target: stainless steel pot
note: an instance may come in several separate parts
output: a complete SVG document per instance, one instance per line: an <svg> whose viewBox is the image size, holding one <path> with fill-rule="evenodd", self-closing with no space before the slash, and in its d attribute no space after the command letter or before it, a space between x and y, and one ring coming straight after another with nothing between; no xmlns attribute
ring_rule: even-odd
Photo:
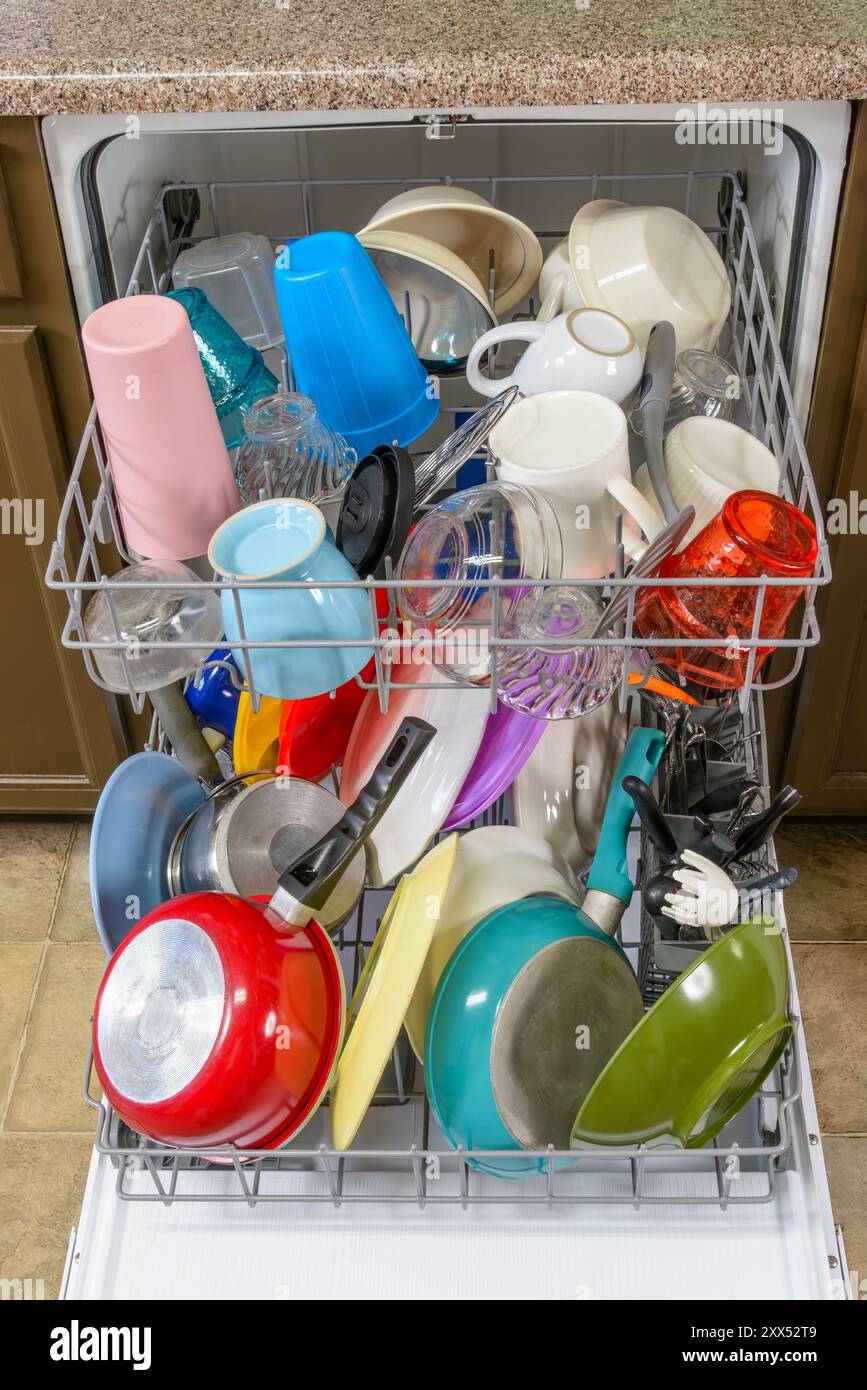
<svg viewBox="0 0 867 1390"><path fill-rule="evenodd" d="M345 810L337 797L322 786L299 778L275 776L249 783L240 778L222 784L181 826L168 859L168 887L172 896L195 891L221 891L248 897L275 894L280 871L290 862L317 843L339 821ZM353 858L323 908L317 911L317 919L324 930L335 931L358 903L364 883L366 860L363 850Z"/></svg>

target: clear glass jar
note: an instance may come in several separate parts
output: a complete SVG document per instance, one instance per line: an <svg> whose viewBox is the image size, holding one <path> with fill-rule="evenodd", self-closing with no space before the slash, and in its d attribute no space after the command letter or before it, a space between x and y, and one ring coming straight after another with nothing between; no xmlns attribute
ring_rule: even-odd
<svg viewBox="0 0 867 1390"><path fill-rule="evenodd" d="M702 415L734 422L740 391L740 379L738 373L725 359L714 353L691 347L677 355L670 403L663 427L663 435L667 434L675 425L688 417ZM643 432L639 409L636 405L630 414L629 424L635 434L642 436Z"/></svg>
<svg viewBox="0 0 867 1390"><path fill-rule="evenodd" d="M256 401L244 415L244 435L236 462L236 479L244 502L251 503L265 498L294 497L316 503L325 513L327 523L334 529L345 486L357 462L357 454L341 435L329 428L319 417L312 401L302 394L279 392Z"/></svg>

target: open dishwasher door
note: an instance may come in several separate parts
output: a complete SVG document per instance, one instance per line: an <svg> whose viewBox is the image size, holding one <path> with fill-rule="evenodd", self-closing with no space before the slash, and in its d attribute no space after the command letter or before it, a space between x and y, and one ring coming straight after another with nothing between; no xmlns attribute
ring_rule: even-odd
<svg viewBox="0 0 867 1390"><path fill-rule="evenodd" d="M844 1261L833 1224L802 1030L796 1026L793 1044L759 1097L728 1126L712 1150L582 1159L520 1183L484 1177L450 1152L426 1108L423 1082L398 1057L349 1154L330 1151L326 1109L276 1158L218 1168L138 1143L104 1108L63 1289L66 1299L283 1298L834 1299L848 1296ZM119 293L170 289L173 258L188 239L242 231L262 233L275 242L328 227L357 231L388 197L413 184L451 180L480 193L531 224L546 253L565 235L575 207L601 196L686 210L720 244L731 221L730 189L745 186L761 264L772 290L761 299L773 317L800 411L808 400L850 115L843 103L796 109L800 127L774 162L758 150L676 142L672 108L590 109L581 112L467 113L441 129L423 116L340 115L248 116L138 117L133 139L122 118L52 118L43 129L80 315ZM370 894L344 947L351 961L370 943L381 904ZM622 924L623 940L641 974L643 924L635 903ZM463 378L444 381L442 421L473 404ZM539 309L525 300L511 314Z"/></svg>
<svg viewBox="0 0 867 1390"><path fill-rule="evenodd" d="M347 1162L328 1152L324 1118L262 1169L187 1168L126 1147L104 1115L99 1146L93 1156L80 1221L71 1246L64 1292L65 1299L488 1299L831 1300L849 1297L844 1255L834 1230L803 1036L797 1027L794 1046L757 1101L722 1133L716 1150L592 1164L558 1172L549 1189L546 1177L509 1181L484 1176L443 1155L447 1147L429 1119L420 1081L402 1103L392 1095L370 1110ZM635 905L623 927L627 947L637 928Z"/></svg>

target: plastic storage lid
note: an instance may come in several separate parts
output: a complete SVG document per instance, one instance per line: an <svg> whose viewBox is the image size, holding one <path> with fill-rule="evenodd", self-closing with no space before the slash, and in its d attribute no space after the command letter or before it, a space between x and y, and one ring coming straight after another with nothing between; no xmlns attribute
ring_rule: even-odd
<svg viewBox="0 0 867 1390"><path fill-rule="evenodd" d="M415 504L415 475L413 463L408 453L398 446L383 444L359 461L347 485L336 530L337 546L360 576L383 575L386 556L396 563L409 533Z"/></svg>

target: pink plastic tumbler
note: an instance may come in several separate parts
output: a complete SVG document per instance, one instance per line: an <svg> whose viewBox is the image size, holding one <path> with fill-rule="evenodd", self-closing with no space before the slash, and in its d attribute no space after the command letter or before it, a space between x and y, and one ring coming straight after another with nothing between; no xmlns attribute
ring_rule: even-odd
<svg viewBox="0 0 867 1390"><path fill-rule="evenodd" d="M164 296L145 294L112 301L94 311L83 325L83 343L128 547L148 559L188 559L205 553L215 529L242 506L228 454L194 340L188 315L180 304Z"/></svg>

